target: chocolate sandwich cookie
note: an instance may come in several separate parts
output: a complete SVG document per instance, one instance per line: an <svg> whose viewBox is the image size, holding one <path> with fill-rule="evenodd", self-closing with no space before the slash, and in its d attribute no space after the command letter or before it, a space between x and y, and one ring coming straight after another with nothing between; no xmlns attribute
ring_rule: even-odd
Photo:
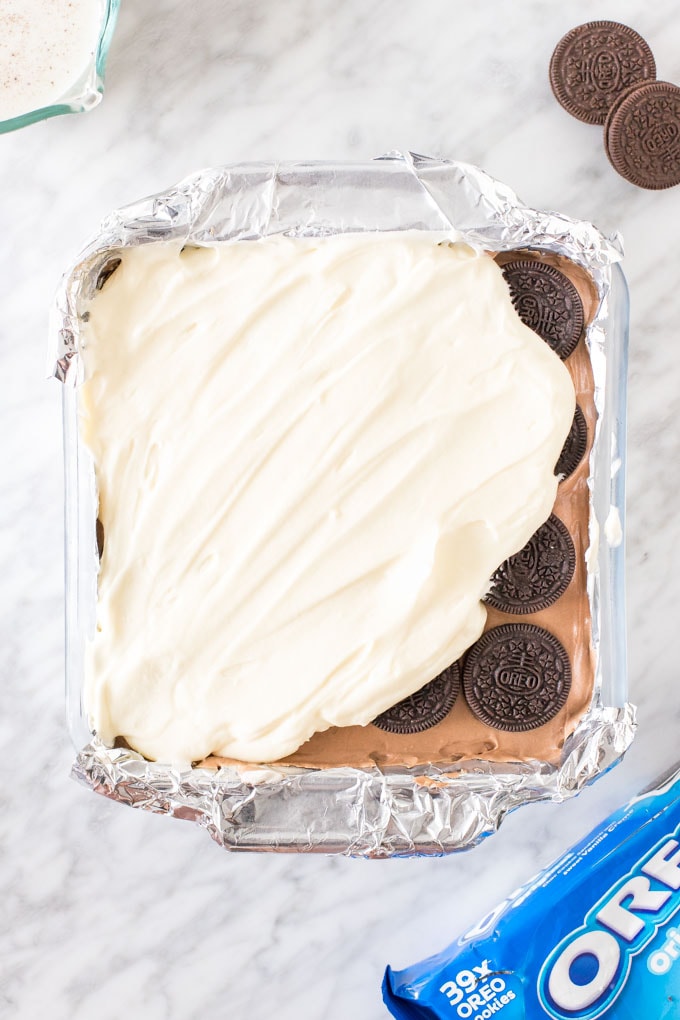
<svg viewBox="0 0 680 1020"><path fill-rule="evenodd" d="M586 453L588 438L587 424L583 411L577 403L573 421L556 465L555 470L556 475L563 476L563 480L569 477L574 471Z"/></svg>
<svg viewBox="0 0 680 1020"><path fill-rule="evenodd" d="M121 257L114 257L107 261L101 269L98 275L95 286L97 291L101 291L106 283L119 267L122 261Z"/></svg>
<svg viewBox="0 0 680 1020"><path fill-rule="evenodd" d="M584 330L584 314L582 301L575 287L567 277L552 265L533 259L520 259L509 262L502 266L502 271L510 290L512 302L522 321L545 340L554 352L564 361L575 349Z"/></svg>
<svg viewBox="0 0 680 1020"><path fill-rule="evenodd" d="M552 91L560 104L576 118L587 123L602 125L612 104L624 89L656 77L655 61L649 45L638 33L628 26L612 21L594 21L575 27L560 40L551 58L549 74Z"/></svg>
<svg viewBox="0 0 680 1020"><path fill-rule="evenodd" d="M560 519L553 514L534 534L522 550L505 561L495 572L492 578L491 588L485 599L486 603L503 612L515 614L528 614L546 609L555 603L566 590L572 579L575 568L575 549L568 530Z"/></svg>
<svg viewBox="0 0 680 1020"><path fill-rule="evenodd" d="M422 732L440 723L452 709L460 691L461 683L459 664L454 663L414 694L402 700L381 714L373 720L373 725L385 731L396 734L412 734Z"/></svg>
<svg viewBox="0 0 680 1020"><path fill-rule="evenodd" d="M614 169L629 182L648 190L662 190L680 184L680 87L667 82L650 81L626 91L612 109L606 121L604 136L606 153Z"/></svg>
<svg viewBox="0 0 680 1020"><path fill-rule="evenodd" d="M99 559L101 560L103 554L104 544L104 528L100 518L97 516L96 523L96 542Z"/></svg>
<svg viewBox="0 0 680 1020"><path fill-rule="evenodd" d="M550 721L566 703L571 683L571 668L567 653L554 635L535 625L518 623L499 626L486 632L467 654L463 671L463 689L470 711L487 725L500 730L517 732L535 729Z"/></svg>

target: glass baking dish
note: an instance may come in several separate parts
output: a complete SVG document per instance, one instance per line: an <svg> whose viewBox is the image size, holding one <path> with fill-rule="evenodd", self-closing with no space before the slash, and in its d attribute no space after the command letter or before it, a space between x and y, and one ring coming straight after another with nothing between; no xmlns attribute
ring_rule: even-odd
<svg viewBox="0 0 680 1020"><path fill-rule="evenodd" d="M101 10L101 20L99 36L93 58L67 92L52 103L9 119L0 120L0 133L5 133L24 127L41 120L64 114L88 112L102 101L106 63L120 5L120 0L96 0Z"/></svg>
<svg viewBox="0 0 680 1020"><path fill-rule="evenodd" d="M531 800L567 798L620 759L634 733L634 709L627 702L623 551L625 467L625 403L629 310L627 289L616 244L602 237L591 225L523 207L513 193L472 166L408 155L393 154L366 164L320 164L258 165L202 171L165 193L112 214L63 282L52 325L56 375L63 381L66 519L66 684L69 727L78 753L73 774L96 790L120 801L198 821L224 847L236 850L312 851L374 857L416 854L440 854L467 847L496 829L505 812ZM309 237L351 230L438 229L454 227L471 244L493 252L529 247L565 255L589 269L600 293L600 308L587 336L594 376L598 423L590 459L591 515L590 519L589 588L597 671L592 706L565 743L559 767L542 762L495 763L478 760L436 766L314 769L249 765L235 767L178 769L146 759L124 747L107 747L90 731L83 703L83 660L86 641L95 628L97 567L95 523L97 500L93 463L78 434L78 335L82 303L92 296L99 271L123 246L179 238L198 244L216 244L283 231Z"/></svg>

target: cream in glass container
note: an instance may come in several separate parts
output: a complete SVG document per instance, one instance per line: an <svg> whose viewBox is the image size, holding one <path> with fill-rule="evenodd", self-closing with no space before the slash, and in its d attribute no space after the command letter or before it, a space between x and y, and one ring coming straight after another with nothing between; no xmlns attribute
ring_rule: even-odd
<svg viewBox="0 0 680 1020"><path fill-rule="evenodd" d="M117 0L22 0L0 0L0 126L0 130L19 126L52 114L86 109L97 104L101 91L99 78L103 63L102 44L108 23L112 25L118 4Z"/></svg>

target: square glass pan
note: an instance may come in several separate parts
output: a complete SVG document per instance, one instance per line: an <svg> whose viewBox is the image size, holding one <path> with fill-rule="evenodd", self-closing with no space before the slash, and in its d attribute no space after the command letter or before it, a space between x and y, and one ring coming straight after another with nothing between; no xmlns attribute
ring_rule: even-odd
<svg viewBox="0 0 680 1020"><path fill-rule="evenodd" d="M591 506L590 593L596 661L594 705L566 744L560 768L535 762L499 765L478 761L452 765L451 773L421 768L359 769L193 769L180 775L164 763L132 762L137 784L150 784L150 795L140 798L146 807L196 819L219 842L232 849L339 852L370 856L444 852L470 845L495 828L505 812L530 800L566 797L612 764L626 746L631 714L627 710L623 542L616 540L612 514L624 525L625 447L625 399L629 311L626 282L619 266L578 257L578 242L565 242L564 219L524 209L511 192L466 165L396 156L359 165L299 164L284 168L246 167L202 172L171 191L112 215L73 273L68 288L75 310L89 293L100 267L125 245L182 238L192 243L213 244L285 231L306 237L355 230L456 229L473 244L495 251L534 247L572 257L593 271L603 301L589 336L599 415L590 464ZM83 651L96 623L96 488L93 463L77 432L78 388L74 371L63 388L66 536L66 675L68 718L73 741L79 753L94 740L83 704ZM178 796L153 802L160 786L170 785ZM71 351L77 361L77 316L71 318ZM112 768L109 793L116 791ZM562 231L548 232L557 220ZM422 781L435 778L436 790Z"/></svg>

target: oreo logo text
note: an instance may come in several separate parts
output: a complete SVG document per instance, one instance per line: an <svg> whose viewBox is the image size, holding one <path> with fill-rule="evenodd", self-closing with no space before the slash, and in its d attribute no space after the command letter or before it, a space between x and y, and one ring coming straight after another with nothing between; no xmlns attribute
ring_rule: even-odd
<svg viewBox="0 0 680 1020"><path fill-rule="evenodd" d="M557 1020L595 1020L604 1014L624 988L633 960L649 943L660 929L680 908L680 844L677 831L664 838L623 878L603 896L587 914L583 926L567 935L552 952L542 967L538 982L539 999L547 1014Z"/></svg>

